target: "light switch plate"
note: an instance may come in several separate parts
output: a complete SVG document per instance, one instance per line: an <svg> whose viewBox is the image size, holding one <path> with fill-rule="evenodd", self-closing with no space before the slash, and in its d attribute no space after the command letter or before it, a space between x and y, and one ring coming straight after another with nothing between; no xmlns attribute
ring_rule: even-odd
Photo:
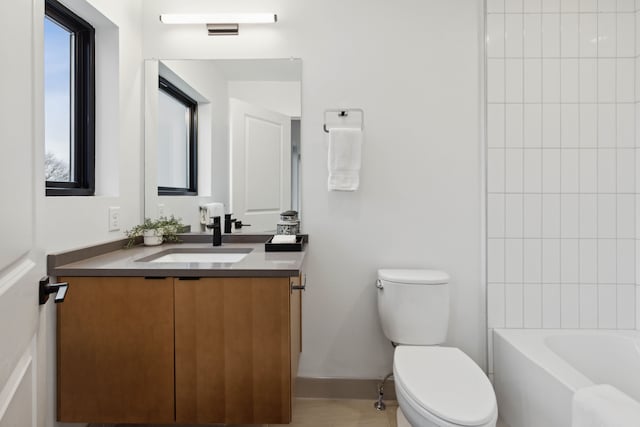
<svg viewBox="0 0 640 427"><path fill-rule="evenodd" d="M116 231L120 230L120 207L109 207L109 231Z"/></svg>

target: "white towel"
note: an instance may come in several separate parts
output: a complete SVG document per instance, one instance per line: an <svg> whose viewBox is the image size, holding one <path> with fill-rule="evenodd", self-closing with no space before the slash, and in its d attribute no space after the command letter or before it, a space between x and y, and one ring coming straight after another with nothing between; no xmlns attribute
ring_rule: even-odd
<svg viewBox="0 0 640 427"><path fill-rule="evenodd" d="M362 130L357 128L334 128L329 130L328 170L329 169L328 187L329 191L356 191L359 187L359 173L361 165Z"/></svg>
<svg viewBox="0 0 640 427"><path fill-rule="evenodd" d="M601 384L593 386L582 388L576 391L573 396L572 421L572 427L623 427L640 426L640 403L616 388L608 384Z"/></svg>

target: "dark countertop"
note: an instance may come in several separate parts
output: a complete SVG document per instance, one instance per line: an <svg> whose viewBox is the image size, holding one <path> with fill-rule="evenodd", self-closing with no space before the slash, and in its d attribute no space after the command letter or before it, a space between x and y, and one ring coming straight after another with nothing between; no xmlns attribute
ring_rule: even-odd
<svg viewBox="0 0 640 427"><path fill-rule="evenodd" d="M48 262L48 271L50 275L59 276L133 276L156 277L290 277L300 274L305 252L265 252L265 243L224 243L219 248L226 249L251 250L243 259L235 263L185 262L154 262L137 260L148 257L155 258L154 255L174 249L192 251L213 249L211 243L193 243L163 244L159 246L138 246L128 249L121 249L124 241L118 241L89 248L49 255Z"/></svg>

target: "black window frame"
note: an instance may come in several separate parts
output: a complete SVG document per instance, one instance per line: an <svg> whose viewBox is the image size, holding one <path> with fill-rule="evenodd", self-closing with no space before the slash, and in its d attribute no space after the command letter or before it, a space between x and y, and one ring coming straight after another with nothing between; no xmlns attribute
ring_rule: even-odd
<svg viewBox="0 0 640 427"><path fill-rule="evenodd" d="M190 113L189 126L189 137L188 146L189 144L188 167L188 187L184 188L174 187L158 186L158 195L181 195L190 196L197 195L197 110L198 102L192 98L163 76L159 76L158 85L159 90L170 96L188 108Z"/></svg>
<svg viewBox="0 0 640 427"><path fill-rule="evenodd" d="M95 194L95 30L93 26L57 1L53 0L45 0L45 16L74 34L71 50L73 60L72 73L72 90L71 101L73 106L71 120L72 134L73 157L69 166L73 174L68 182L52 181L46 181L46 196L91 196Z"/></svg>

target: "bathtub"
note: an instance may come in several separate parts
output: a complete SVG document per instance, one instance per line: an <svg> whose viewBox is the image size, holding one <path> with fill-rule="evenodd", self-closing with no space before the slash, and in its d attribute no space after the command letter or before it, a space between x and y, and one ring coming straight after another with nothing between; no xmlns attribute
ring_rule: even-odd
<svg viewBox="0 0 640 427"><path fill-rule="evenodd" d="M500 418L511 427L571 427L572 394L580 388L603 383L610 384L640 402L640 331L592 330L510 329L495 329L493 340L494 380Z"/></svg>

